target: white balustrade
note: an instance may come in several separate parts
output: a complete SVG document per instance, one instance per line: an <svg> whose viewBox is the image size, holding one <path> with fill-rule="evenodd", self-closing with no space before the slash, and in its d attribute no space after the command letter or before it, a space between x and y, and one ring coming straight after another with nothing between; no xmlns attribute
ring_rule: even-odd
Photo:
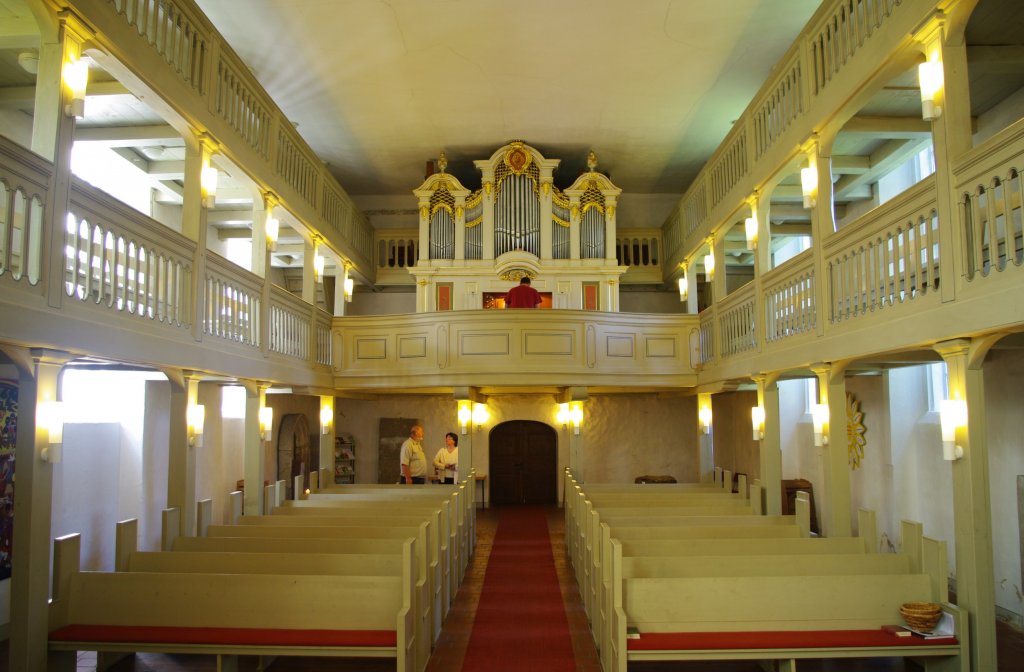
<svg viewBox="0 0 1024 672"><path fill-rule="evenodd" d="M46 198L52 173L52 165L0 136L0 282L12 281L18 284L36 286L41 278L41 260L43 240L44 214L43 204Z"/></svg>
<svg viewBox="0 0 1024 672"><path fill-rule="evenodd" d="M205 282L205 306L204 333L252 347L260 348L260 328L262 309L261 295L262 291L262 279L212 253L208 253L207 258Z"/></svg>
<svg viewBox="0 0 1024 672"><path fill-rule="evenodd" d="M775 342L802 334L814 333L817 322L817 317L814 291L813 248L801 253L779 268L771 270L763 275L763 301L766 323L765 336L766 342Z"/></svg>
<svg viewBox="0 0 1024 672"><path fill-rule="evenodd" d="M282 288L274 286L271 292L271 299L269 315L269 348L271 352L294 358L309 359L311 319L309 307L304 301Z"/></svg>
<svg viewBox="0 0 1024 672"><path fill-rule="evenodd" d="M720 348L721 358L731 357L757 349L756 314L757 308L754 284L752 282L733 292L718 304L717 311L719 317Z"/></svg>

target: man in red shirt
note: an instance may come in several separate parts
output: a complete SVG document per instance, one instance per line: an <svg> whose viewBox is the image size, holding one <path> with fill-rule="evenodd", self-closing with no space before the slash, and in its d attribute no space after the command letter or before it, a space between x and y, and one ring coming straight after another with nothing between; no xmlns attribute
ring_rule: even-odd
<svg viewBox="0 0 1024 672"><path fill-rule="evenodd" d="M541 296L531 285L531 281L529 277L525 276L520 279L520 284L508 291L504 299L506 308L534 308L541 303Z"/></svg>

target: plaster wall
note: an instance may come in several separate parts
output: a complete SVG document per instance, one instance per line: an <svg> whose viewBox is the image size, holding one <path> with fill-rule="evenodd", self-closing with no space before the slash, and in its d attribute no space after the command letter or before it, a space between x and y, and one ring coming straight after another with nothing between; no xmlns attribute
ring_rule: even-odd
<svg viewBox="0 0 1024 672"><path fill-rule="evenodd" d="M375 293L358 291L353 293L353 300L346 305L345 311L347 315L387 315L416 313L416 296L415 291L403 292L385 292Z"/></svg>
<svg viewBox="0 0 1024 672"><path fill-rule="evenodd" d="M757 392L744 390L728 393L716 394L712 396L712 420L714 440L714 465L734 473L744 473L749 482L760 477L759 443L753 440L750 416L750 409L757 404Z"/></svg>
<svg viewBox="0 0 1024 672"><path fill-rule="evenodd" d="M698 480L695 397L662 398L652 395L594 395L585 402L585 417L582 432L582 469L584 479L593 482L629 483L640 474L669 474L681 481ZM421 421L425 430L424 449L429 459L442 446L445 431L458 431L456 401L447 395L408 395L376 400L339 399L336 406L337 431L351 433L356 441L356 483L376 483L379 418L415 418ZM460 452L471 443L473 465L481 475L489 472L489 432L495 425L512 420L532 420L551 425L558 433L558 471L568 465L569 433L555 422L556 401L553 395L542 394L494 395L486 400L490 418L485 425L471 429L471 435L460 437Z"/></svg>
<svg viewBox="0 0 1024 672"><path fill-rule="evenodd" d="M161 529L161 510L167 506L167 474L169 454L169 429L170 383L166 381L148 381L145 386L146 408L143 429L143 445L142 474L143 490L147 495L142 504L142 514L139 521L139 550L154 551L160 549Z"/></svg>
<svg viewBox="0 0 1024 672"><path fill-rule="evenodd" d="M1024 387L1020 384L1024 374L1024 353L1019 350L996 350L991 352L984 365L986 426L989 451L989 476L991 499L994 572L996 603L998 607L1011 613L1020 626L1024 612L1024 591L1022 583L1022 545L1017 480L1024 472L1024 418L1020 412L1024 401Z"/></svg>
<svg viewBox="0 0 1024 672"><path fill-rule="evenodd" d="M139 500L123 502L121 483L125 481L138 481L131 472L122 472L122 453L124 448L121 424L114 422L89 424L65 424L62 461L53 465L53 492L51 526L51 536L56 537L74 533L81 534L81 565L83 570L113 571L114 566L114 547L115 527L122 510L138 509Z"/></svg>

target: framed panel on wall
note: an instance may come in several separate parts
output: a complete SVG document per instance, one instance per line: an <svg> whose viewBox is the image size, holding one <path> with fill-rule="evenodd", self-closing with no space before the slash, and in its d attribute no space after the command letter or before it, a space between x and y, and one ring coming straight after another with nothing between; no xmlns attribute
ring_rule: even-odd
<svg viewBox="0 0 1024 672"><path fill-rule="evenodd" d="M583 310L596 311L600 310L599 301L599 283L595 282L582 282L583 304Z"/></svg>
<svg viewBox="0 0 1024 672"><path fill-rule="evenodd" d="M436 311L450 311L454 308L452 306L453 284L451 283L436 283Z"/></svg>

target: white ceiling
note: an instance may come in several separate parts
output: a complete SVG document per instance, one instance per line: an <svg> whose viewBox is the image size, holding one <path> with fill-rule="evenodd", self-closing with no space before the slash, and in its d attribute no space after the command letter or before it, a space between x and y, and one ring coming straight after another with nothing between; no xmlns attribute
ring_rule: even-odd
<svg viewBox="0 0 1024 672"><path fill-rule="evenodd" d="M818 0L475 0L197 0L199 5L346 189L353 194L408 194L424 177L426 162L446 150L450 171L472 187L479 182L471 163L512 139L526 140L551 158L563 159L555 184L569 184L585 165L587 151L596 150L601 168L628 193L682 193L819 4Z"/></svg>

